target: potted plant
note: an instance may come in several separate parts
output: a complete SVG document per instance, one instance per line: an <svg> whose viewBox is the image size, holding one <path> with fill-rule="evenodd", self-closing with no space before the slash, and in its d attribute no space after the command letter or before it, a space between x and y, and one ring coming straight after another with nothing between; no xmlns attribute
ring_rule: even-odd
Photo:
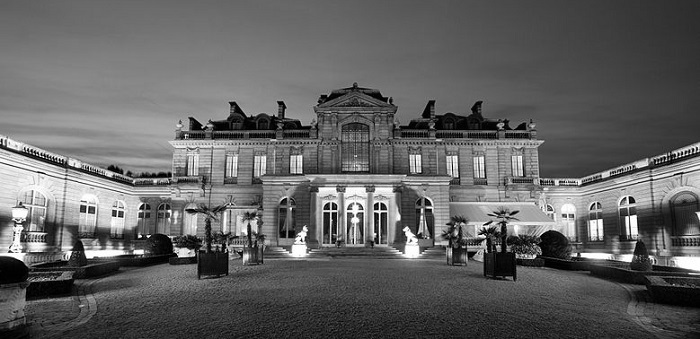
<svg viewBox="0 0 700 339"><path fill-rule="evenodd" d="M490 252L484 254L484 276L500 277L512 276L514 281L517 280L516 263L515 253L511 252L507 252L507 225L513 220L519 220L513 216L520 212L516 210L512 211L504 207L500 207L488 215L496 220L485 222L484 226L488 226L495 222L496 224L500 226L501 252Z"/></svg>
<svg viewBox="0 0 700 339"><path fill-rule="evenodd" d="M486 243L486 252L488 253L495 252L494 239L499 238L500 234L497 227L494 225L487 227L483 226L477 235L485 237Z"/></svg>
<svg viewBox="0 0 700 339"><path fill-rule="evenodd" d="M539 245L540 241L539 237L528 235L520 235L516 236L512 235L507 237L507 244L510 246L511 250L515 255L517 259L533 259L542 254L542 251Z"/></svg>
<svg viewBox="0 0 700 339"><path fill-rule="evenodd" d="M204 240L205 248L205 252L197 254L197 274L199 279L203 275L214 275L219 276L224 274L228 276L228 253L222 252L211 252L213 239L211 225L211 220L218 220L217 215L226 209L226 205L220 205L212 208L204 204L201 204L194 208L185 209L187 213L194 214L202 214L205 218L205 236Z"/></svg>
<svg viewBox="0 0 700 339"><path fill-rule="evenodd" d="M447 230L443 231L442 238L448 241L448 245L446 248L447 265L467 265L468 258L467 253L467 249L465 245L466 238L465 240L463 233L463 226L467 224L468 220L462 215L454 215L447 224L449 227Z"/></svg>
<svg viewBox="0 0 700 339"><path fill-rule="evenodd" d="M260 217L257 212L245 212L243 215L243 220L247 225L247 240L246 244L243 249L243 254L242 261L243 265L255 265L263 263L263 258L259 248L258 240L253 238L254 236L252 230L251 222L254 220L258 221L259 226L261 222Z"/></svg>

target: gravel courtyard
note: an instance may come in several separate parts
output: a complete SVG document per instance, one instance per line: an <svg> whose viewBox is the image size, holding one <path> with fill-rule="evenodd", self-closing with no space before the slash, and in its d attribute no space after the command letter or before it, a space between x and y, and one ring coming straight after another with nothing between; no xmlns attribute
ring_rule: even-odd
<svg viewBox="0 0 700 339"><path fill-rule="evenodd" d="M486 279L482 274L482 263L470 261L469 267L450 267L441 260L405 260L330 259L326 260L267 260L264 265L243 267L239 261L230 261L230 275L220 278L196 280L196 265L160 265L142 268L123 268L116 274L95 280L79 280L74 296L28 301L27 316L32 338L316 338L596 338L700 338L700 309L643 303L645 292L643 286L623 285L589 276L588 272L571 272L542 268L518 267L518 281Z"/></svg>

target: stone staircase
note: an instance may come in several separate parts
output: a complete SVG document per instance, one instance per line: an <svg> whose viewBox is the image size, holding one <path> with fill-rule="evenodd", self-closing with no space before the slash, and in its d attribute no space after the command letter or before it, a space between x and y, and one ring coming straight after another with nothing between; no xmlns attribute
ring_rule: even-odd
<svg viewBox="0 0 700 339"><path fill-rule="evenodd" d="M312 249L307 256L309 258L356 258L379 259L400 259L404 258L403 253L393 247L387 246L363 247L354 247L346 246L344 247L324 247L317 249Z"/></svg>
<svg viewBox="0 0 700 339"><path fill-rule="evenodd" d="M280 259L293 258L290 252L286 249L282 247L278 246L266 246L265 248L264 255L264 259Z"/></svg>
<svg viewBox="0 0 700 339"><path fill-rule="evenodd" d="M442 246L435 246L426 249L420 254L419 258L430 259L445 259L446 257L446 251L444 247Z"/></svg>

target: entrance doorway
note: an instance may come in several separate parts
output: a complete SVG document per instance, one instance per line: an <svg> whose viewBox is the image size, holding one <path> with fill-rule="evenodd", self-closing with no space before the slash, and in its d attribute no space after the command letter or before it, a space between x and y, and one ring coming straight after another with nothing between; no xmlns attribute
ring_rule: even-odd
<svg viewBox="0 0 700 339"><path fill-rule="evenodd" d="M364 209L363 205L357 202L351 202L347 207L346 224L346 245L360 245L364 244Z"/></svg>

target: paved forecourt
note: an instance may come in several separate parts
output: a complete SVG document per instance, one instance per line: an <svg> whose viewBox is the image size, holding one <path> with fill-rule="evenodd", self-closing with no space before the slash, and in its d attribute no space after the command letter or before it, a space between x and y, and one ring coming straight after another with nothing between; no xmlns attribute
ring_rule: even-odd
<svg viewBox="0 0 700 339"><path fill-rule="evenodd" d="M443 260L381 260L344 258L319 260L266 260L265 265L244 267L239 260L230 262L230 275L221 278L196 280L196 265L160 265L142 268L124 268L116 274L95 280L78 280L74 295L28 302L27 313L32 338L180 338L204 337L359 338L415 338L419 337L452 338L520 337L533 338L692 338L700 335L700 309L645 303L643 286L623 285L593 277L586 272L571 272L542 268L518 267L518 281L485 278L482 274L482 263L470 261L468 267L446 266Z"/></svg>

